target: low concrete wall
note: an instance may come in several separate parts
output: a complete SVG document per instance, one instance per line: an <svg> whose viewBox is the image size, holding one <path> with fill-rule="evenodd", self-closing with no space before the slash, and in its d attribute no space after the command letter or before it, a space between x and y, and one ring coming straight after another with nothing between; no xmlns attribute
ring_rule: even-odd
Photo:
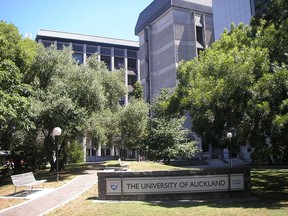
<svg viewBox="0 0 288 216"><path fill-rule="evenodd" d="M135 171L122 171L98 172L98 189L99 199L110 200L178 200L213 199L238 198L248 197L250 196L251 188L251 182L250 173L251 169L248 165L244 167L222 168L212 168L192 170L178 170L156 171L143 171L139 172ZM188 183L196 189L194 179L201 179L200 183L203 185L216 184L222 181L225 187L218 191L217 190L209 191L198 191L193 188L184 188L184 183L189 186ZM156 188L155 191L145 192L136 192L140 185L147 185L151 184ZM232 190L230 185L234 183L241 182L241 188ZM163 188L171 187L175 187L168 192L157 192L160 186ZM164 179L165 183L144 183L146 182L157 181L157 179ZM127 186L133 189L131 193L125 192L125 187L127 190ZM172 182L172 179L181 179L182 182ZM234 176L240 176L240 180L234 179ZM212 176L213 180L201 180L204 179L208 179ZM176 184L179 188L179 191L176 189ZM141 183L137 184L138 178Z"/></svg>

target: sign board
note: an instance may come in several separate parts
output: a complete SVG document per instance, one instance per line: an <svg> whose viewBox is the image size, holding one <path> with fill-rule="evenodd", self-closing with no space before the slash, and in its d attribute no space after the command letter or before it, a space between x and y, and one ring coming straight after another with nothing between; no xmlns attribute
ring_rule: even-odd
<svg viewBox="0 0 288 216"><path fill-rule="evenodd" d="M124 195L157 194L180 193L190 193L209 192L213 192L233 190L244 190L244 174L231 174L230 177L227 173L223 175L216 175L194 176L188 176L166 177L152 177L110 178L106 178L106 191L107 195ZM228 183L230 178L230 184Z"/></svg>

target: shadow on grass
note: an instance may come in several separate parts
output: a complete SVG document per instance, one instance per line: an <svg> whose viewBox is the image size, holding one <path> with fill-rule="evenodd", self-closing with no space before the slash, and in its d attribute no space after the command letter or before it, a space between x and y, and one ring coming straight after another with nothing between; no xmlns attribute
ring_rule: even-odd
<svg viewBox="0 0 288 216"><path fill-rule="evenodd" d="M71 179L71 176L75 176L82 175L89 173L90 171L101 170L105 169L105 162L96 162L94 163L73 164L69 164L65 165L65 169L59 172L59 179L60 181L64 181L68 179ZM37 180L46 179L48 183L51 182L55 182L56 180L56 173L54 172L50 172L48 168L47 169L37 170L33 172L36 179ZM3 186L7 185L12 184L11 178L10 176L6 176L2 178L1 177L0 186L0 187Z"/></svg>

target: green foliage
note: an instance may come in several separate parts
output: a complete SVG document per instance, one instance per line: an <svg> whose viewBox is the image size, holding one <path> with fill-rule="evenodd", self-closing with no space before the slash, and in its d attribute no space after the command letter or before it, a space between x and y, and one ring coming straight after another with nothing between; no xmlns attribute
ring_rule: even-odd
<svg viewBox="0 0 288 216"><path fill-rule="evenodd" d="M68 156L67 157L67 161L70 163L80 163L84 161L84 157L83 146L79 143L76 141L72 141L67 145L66 150Z"/></svg>
<svg viewBox="0 0 288 216"><path fill-rule="evenodd" d="M190 141L188 137L189 133L189 130L184 128L183 125L186 118L181 116L177 114L170 115L168 111L169 101L171 97L171 93L168 89L164 89L159 96L154 99L151 109L152 115L151 119L150 117L148 137L147 143L149 148L148 152L149 154L149 158L156 160L168 160L168 164L171 159L177 159L190 158L194 156L198 151L195 141Z"/></svg>
<svg viewBox="0 0 288 216"><path fill-rule="evenodd" d="M182 62L179 67L178 76L180 83L174 95L170 98L168 107L172 107L176 113L182 110L188 110L193 120L193 130L203 137L205 141L215 146L226 147L226 133L231 130L235 131L237 135L234 140L236 146L248 144L252 145L254 161L260 161L273 151L285 161L287 157L287 135L283 130L287 131L287 66L283 63L287 63L288 44L287 35L287 21L282 19L259 20L259 26L248 27L241 24L237 27L232 26L231 32L224 32L220 40L215 42L211 47L202 52L200 58L187 62ZM268 140L270 140L273 147L269 149Z"/></svg>
<svg viewBox="0 0 288 216"><path fill-rule="evenodd" d="M36 52L37 45L34 41L27 39L22 39L17 29L14 25L5 23L4 21L0 21L0 138L1 136L0 144L0 148L7 148L7 144L12 143L13 134L13 130L28 130L33 126L29 118L30 112L30 104L27 97L31 94L31 90L30 86L24 83L24 78L26 75Z"/></svg>
<svg viewBox="0 0 288 216"><path fill-rule="evenodd" d="M123 109L121 113L119 125L121 136L122 141L127 148L139 150L144 148L143 141L146 137L147 133L148 115L149 109L148 105L144 101L140 99L136 100L134 100L130 101L130 103L123 107Z"/></svg>
<svg viewBox="0 0 288 216"><path fill-rule="evenodd" d="M133 86L133 90L132 94L133 98L137 99L141 99L143 96L143 88L140 82L138 80Z"/></svg>

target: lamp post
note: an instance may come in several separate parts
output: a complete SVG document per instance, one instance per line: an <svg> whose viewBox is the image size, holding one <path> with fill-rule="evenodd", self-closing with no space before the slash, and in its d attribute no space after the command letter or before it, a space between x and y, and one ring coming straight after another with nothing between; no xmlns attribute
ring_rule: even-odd
<svg viewBox="0 0 288 216"><path fill-rule="evenodd" d="M56 138L56 137L61 135L62 131L63 130L59 127L56 127L53 129L52 136L54 140L54 143L56 147L56 179L58 183L59 180L59 165L58 150L58 144Z"/></svg>
<svg viewBox="0 0 288 216"><path fill-rule="evenodd" d="M229 192L231 192L231 176L232 160L231 145L231 140L233 136L234 135L230 132L228 132L226 136L227 136L227 138L229 141L228 147L229 153L230 165L228 177L228 185L229 189L228 187Z"/></svg>
<svg viewBox="0 0 288 216"><path fill-rule="evenodd" d="M230 167L231 169L232 167L232 160L231 145L231 140L233 136L234 135L230 132L228 132L227 135L227 137L229 141L228 149L229 151Z"/></svg>

